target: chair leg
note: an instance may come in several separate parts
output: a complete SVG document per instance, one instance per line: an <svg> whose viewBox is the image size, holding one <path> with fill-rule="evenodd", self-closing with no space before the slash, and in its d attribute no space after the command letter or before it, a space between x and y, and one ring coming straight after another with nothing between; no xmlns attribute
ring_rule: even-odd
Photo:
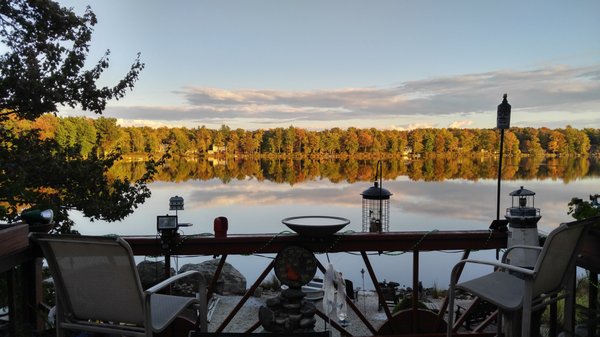
<svg viewBox="0 0 600 337"><path fill-rule="evenodd" d="M448 290L449 301L447 309L448 311L447 333L447 337L451 337L453 332L454 318L453 316L454 312L454 285L455 284L451 283Z"/></svg>
<svg viewBox="0 0 600 337"><path fill-rule="evenodd" d="M63 322L64 316L64 312L63 312L61 304L59 303L58 296L56 296L55 299L55 304L56 308L55 315L55 322L54 322L56 334L57 337L65 337L65 329L62 328L61 323Z"/></svg>
<svg viewBox="0 0 600 337"><path fill-rule="evenodd" d="M503 316L503 312L502 312L498 309L496 316L496 323L497 325L496 334L498 337L503 336L502 332Z"/></svg>
<svg viewBox="0 0 600 337"><path fill-rule="evenodd" d="M575 280L576 276L575 267L571 265L567 272L568 275L565 286L566 296L564 303L565 303L564 310L564 327L569 331L574 331L575 325L575 321L574 317L575 311L575 302L576 284Z"/></svg>
<svg viewBox="0 0 600 337"><path fill-rule="evenodd" d="M521 324L521 337L530 337L531 327L532 305L532 296L530 291L526 290L523 299L522 313Z"/></svg>
<svg viewBox="0 0 600 337"><path fill-rule="evenodd" d="M202 281L200 281L197 297L200 303L198 313L198 321L200 328L200 332L207 332L208 328L207 315L208 317L207 308L207 303L206 284Z"/></svg>

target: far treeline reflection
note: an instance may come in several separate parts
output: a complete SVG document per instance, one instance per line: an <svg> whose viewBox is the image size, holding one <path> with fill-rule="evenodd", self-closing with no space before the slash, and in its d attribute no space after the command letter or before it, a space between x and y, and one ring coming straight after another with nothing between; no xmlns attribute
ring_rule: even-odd
<svg viewBox="0 0 600 337"><path fill-rule="evenodd" d="M197 159L180 158L169 160L155 176L155 181L180 182L191 180L204 180L219 179L225 183L234 180L255 179L259 181L270 181L278 183L295 184L309 181L326 179L334 183L347 182L374 181L377 160L339 159L232 159L201 158ZM472 180L487 179L497 179L498 159L491 157L469 156L457 158L397 159L382 159L383 180L393 180L403 176L415 181L438 181L458 179ZM566 183L579 178L600 176L599 160L595 158L580 157L576 158L556 157L522 157L518 156L503 159L502 180L561 179ZM143 161L122 160L112 168L110 174L137 180L146 170Z"/></svg>

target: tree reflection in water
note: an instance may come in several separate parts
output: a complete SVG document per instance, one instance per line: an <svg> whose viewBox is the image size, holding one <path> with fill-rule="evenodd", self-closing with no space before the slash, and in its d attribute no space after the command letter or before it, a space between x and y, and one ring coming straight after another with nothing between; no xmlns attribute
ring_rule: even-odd
<svg viewBox="0 0 600 337"><path fill-rule="evenodd" d="M250 178L260 181L265 180L292 185L308 181L328 179L331 183L371 181L375 178L375 167L377 160L331 159L314 160L306 159L214 159L201 158L194 161L183 157L169 161L156 176L156 181L179 182L190 180L208 180L217 178L225 183L235 180ZM385 180L393 180L405 175L412 181L439 181L459 179L476 181L482 179L494 179L497 175L497 158L471 156L456 158L441 157L421 159L395 159L383 160L383 176ZM600 170L597 159L588 158L507 157L504 162L502 176L502 180L543 180L547 179L562 180L567 183L575 179L600 176ZM112 168L111 174L137 180L144 172L143 162L123 160Z"/></svg>

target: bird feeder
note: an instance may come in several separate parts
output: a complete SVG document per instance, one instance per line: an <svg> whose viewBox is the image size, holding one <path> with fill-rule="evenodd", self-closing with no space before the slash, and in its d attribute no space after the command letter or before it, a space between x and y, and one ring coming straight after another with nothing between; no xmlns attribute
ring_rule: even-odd
<svg viewBox="0 0 600 337"><path fill-rule="evenodd" d="M389 213L390 197L392 193L382 187L381 162L378 162L377 166L375 184L361 193L362 197L362 228L363 232L378 232L389 231ZM379 182L377 181L377 177L379 177Z"/></svg>

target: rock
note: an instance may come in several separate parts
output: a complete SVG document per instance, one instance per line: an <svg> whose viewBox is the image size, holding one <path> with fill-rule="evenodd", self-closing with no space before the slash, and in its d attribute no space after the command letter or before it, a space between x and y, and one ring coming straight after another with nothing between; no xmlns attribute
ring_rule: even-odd
<svg viewBox="0 0 600 337"><path fill-rule="evenodd" d="M297 303L297 302L295 303L289 303L283 304L283 308L288 312L299 312L301 307L301 303Z"/></svg>
<svg viewBox="0 0 600 337"><path fill-rule="evenodd" d="M240 272L228 263L225 263L222 270L216 285L215 292L222 295L243 295L246 291L246 279ZM199 271L206 281L208 286L213 278L219 263L219 259L215 259L207 261L198 264L188 264L184 265L180 268L179 273L182 273L189 270L195 270Z"/></svg>
<svg viewBox="0 0 600 337"><path fill-rule="evenodd" d="M315 314L317 310L315 305L314 304L314 303L307 301L303 301L303 304L301 310L300 308L300 313L305 317L313 317Z"/></svg>
<svg viewBox="0 0 600 337"><path fill-rule="evenodd" d="M305 295L300 289L293 288L289 288L282 291L281 294L284 298L291 300L298 300L302 299Z"/></svg>
<svg viewBox="0 0 600 337"><path fill-rule="evenodd" d="M299 323L299 327L303 329L310 329L314 328L316 321L316 319L311 317L312 318L302 318Z"/></svg>
<svg viewBox="0 0 600 337"><path fill-rule="evenodd" d="M279 308L281 304L281 301L279 297L274 297L272 298L268 298L266 301L266 305L270 308Z"/></svg>
<svg viewBox="0 0 600 337"><path fill-rule="evenodd" d="M298 326L299 323L302 318L302 315L300 314L290 314L289 317L289 319L294 327Z"/></svg>
<svg viewBox="0 0 600 337"><path fill-rule="evenodd" d="M164 280L165 278L165 266L164 262L160 261L152 261L146 260L141 262L137 265L137 269L143 289L147 289ZM172 267L170 275L175 274L175 271Z"/></svg>
<svg viewBox="0 0 600 337"><path fill-rule="evenodd" d="M262 323L263 327L267 330L271 330L273 327L273 321L275 320L275 316L273 311L264 306L261 306L259 310L259 319Z"/></svg>

